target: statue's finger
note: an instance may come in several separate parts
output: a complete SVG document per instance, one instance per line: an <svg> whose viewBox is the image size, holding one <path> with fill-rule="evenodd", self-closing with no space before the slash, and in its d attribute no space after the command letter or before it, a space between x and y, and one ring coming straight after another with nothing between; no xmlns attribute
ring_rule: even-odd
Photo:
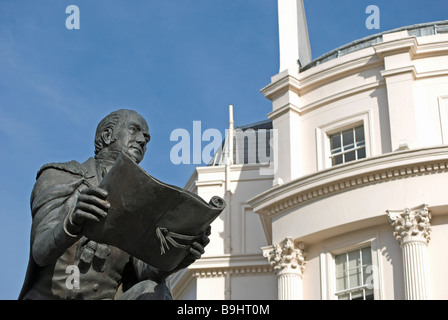
<svg viewBox="0 0 448 320"><path fill-rule="evenodd" d="M72 220L74 224L78 225L82 225L86 219L87 220L95 221L99 222L100 220L98 217L93 214L86 212L82 210L76 210L73 216Z"/></svg>
<svg viewBox="0 0 448 320"><path fill-rule="evenodd" d="M210 242L210 240L207 234L204 233L201 238L201 242L204 247Z"/></svg>
<svg viewBox="0 0 448 320"><path fill-rule="evenodd" d="M105 190L101 188L91 186L93 187L91 187L81 190L81 194L85 194L94 196L98 197L102 199L106 199L107 198L108 192Z"/></svg>
<svg viewBox="0 0 448 320"><path fill-rule="evenodd" d="M95 205L83 202L78 202L76 209L83 210L81 211L87 212L93 214L98 217L102 217L103 218L107 216L107 212L96 206Z"/></svg>
<svg viewBox="0 0 448 320"><path fill-rule="evenodd" d="M78 198L78 202L82 202L96 206L100 208L105 211L107 211L110 207L110 203L106 200L100 198L96 196L85 194L80 194Z"/></svg>
<svg viewBox="0 0 448 320"><path fill-rule="evenodd" d="M205 253L204 246L197 242L195 242L193 243L191 248L195 251L199 253L199 257L203 254ZM192 251L191 249L190 251Z"/></svg>

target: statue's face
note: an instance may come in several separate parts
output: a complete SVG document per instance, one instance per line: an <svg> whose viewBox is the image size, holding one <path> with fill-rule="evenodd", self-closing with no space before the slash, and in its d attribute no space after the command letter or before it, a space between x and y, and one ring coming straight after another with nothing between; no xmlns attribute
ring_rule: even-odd
<svg viewBox="0 0 448 320"><path fill-rule="evenodd" d="M148 126L146 122L139 114L132 112L128 116L125 122L120 125L117 130L116 140L109 145L109 150L124 152L132 158L137 163L142 161L146 152L146 145L150 139Z"/></svg>

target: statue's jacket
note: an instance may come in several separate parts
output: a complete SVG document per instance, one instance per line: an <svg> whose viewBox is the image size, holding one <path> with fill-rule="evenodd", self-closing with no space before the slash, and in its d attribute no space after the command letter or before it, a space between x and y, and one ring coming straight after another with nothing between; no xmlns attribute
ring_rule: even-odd
<svg viewBox="0 0 448 320"><path fill-rule="evenodd" d="M125 252L115 247L94 242L83 236L74 237L68 233L65 227L65 220L74 208L81 186L98 186L110 166L97 159L91 158L82 164L75 161L63 163L53 163L44 165L37 173L36 181L31 196L31 211L33 219L31 229L29 262L24 284L19 299L113 299L140 281L151 280L151 267L141 261L130 256Z"/></svg>

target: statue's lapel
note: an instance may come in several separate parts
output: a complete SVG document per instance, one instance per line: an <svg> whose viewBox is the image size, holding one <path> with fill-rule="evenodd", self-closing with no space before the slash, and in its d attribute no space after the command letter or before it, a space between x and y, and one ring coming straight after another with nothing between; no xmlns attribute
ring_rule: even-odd
<svg viewBox="0 0 448 320"><path fill-rule="evenodd" d="M93 186L98 186L100 182L99 177L97 170L96 160L94 158L90 158L82 164L83 169L85 173L85 177L89 183Z"/></svg>

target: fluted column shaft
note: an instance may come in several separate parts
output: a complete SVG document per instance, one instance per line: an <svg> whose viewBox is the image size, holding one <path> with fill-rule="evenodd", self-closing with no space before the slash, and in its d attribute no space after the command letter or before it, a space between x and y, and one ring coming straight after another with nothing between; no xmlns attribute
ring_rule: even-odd
<svg viewBox="0 0 448 320"><path fill-rule="evenodd" d="M303 300L302 289L302 277L301 272L297 272L297 270L282 270L277 272L278 280L278 300Z"/></svg>
<svg viewBox="0 0 448 320"><path fill-rule="evenodd" d="M404 270L405 291L407 300L422 300L431 299L429 284L430 284L429 277L427 250L427 244L422 242L415 241L411 241L406 243L402 244L402 250Z"/></svg>

